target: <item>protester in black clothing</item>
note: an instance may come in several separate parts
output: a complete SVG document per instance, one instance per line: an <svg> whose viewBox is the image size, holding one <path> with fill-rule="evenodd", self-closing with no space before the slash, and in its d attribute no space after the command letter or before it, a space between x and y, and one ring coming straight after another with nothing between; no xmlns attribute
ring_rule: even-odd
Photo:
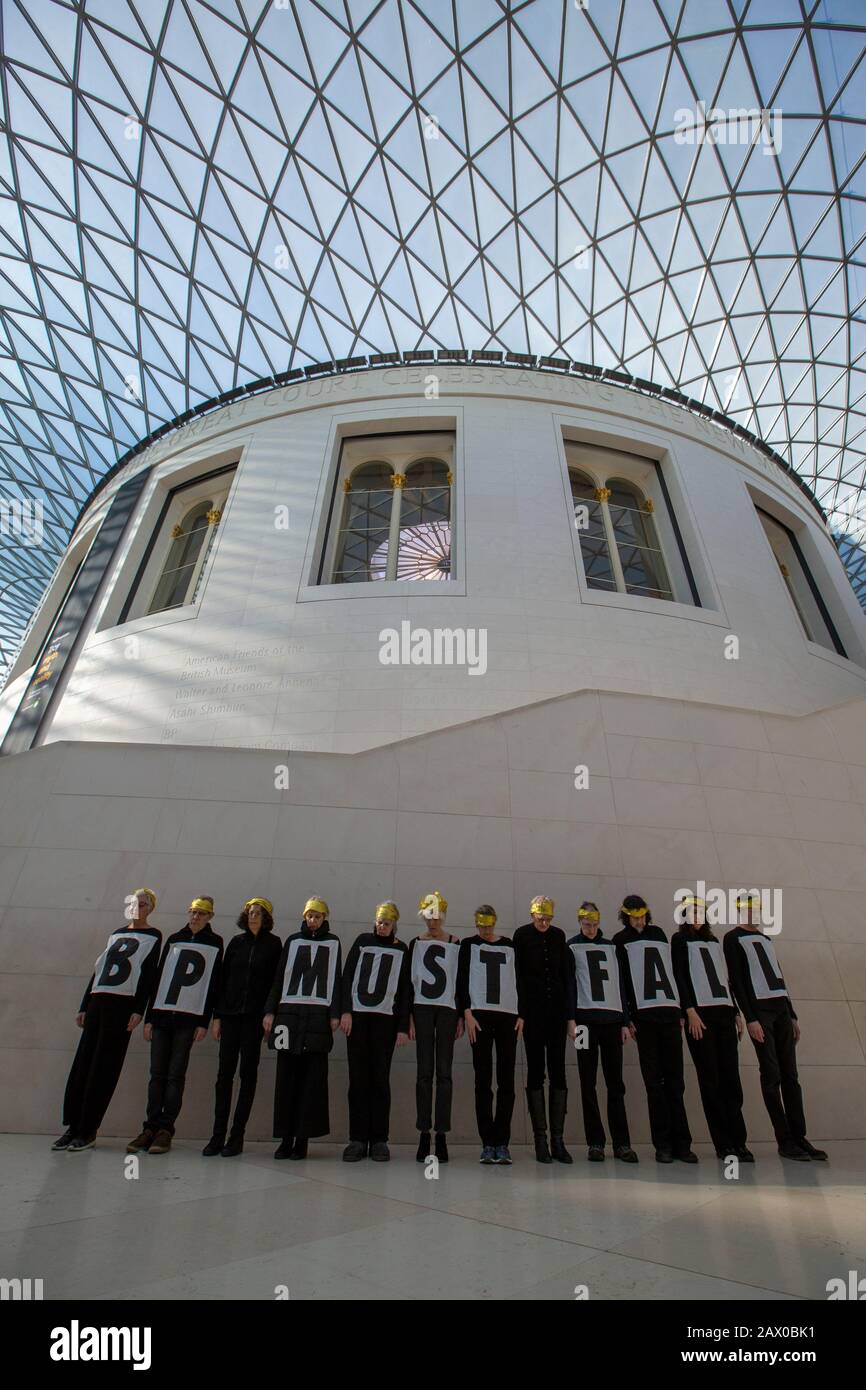
<svg viewBox="0 0 866 1390"><path fill-rule="evenodd" d="M630 1026L635 1028L641 1070L647 1094L651 1133L658 1163L672 1163L675 1158L688 1163L699 1161L691 1148L691 1138L683 1100L684 1082L682 1040L682 1011L676 989L669 944L662 929L654 925L646 901L638 895L628 895L624 900L619 916L624 928L613 937L623 960Z"/></svg>
<svg viewBox="0 0 866 1390"><path fill-rule="evenodd" d="M82 1033L68 1079L63 1104L64 1133L51 1148L75 1153L92 1147L118 1082L132 1034L142 1019L156 975L162 933L147 924L149 916L156 906L156 895L150 889L138 889L127 901L127 924L112 933L84 993L76 1022Z"/></svg>
<svg viewBox="0 0 866 1390"><path fill-rule="evenodd" d="M342 1014L340 1026L347 1037L350 1139L342 1155L345 1162L359 1161L368 1155L375 1161L389 1161L388 1139L391 1101L390 1070L394 1048L408 1043L410 998L409 959L406 946L395 939L399 911L395 903L388 901L377 906L373 931L358 935L348 954L342 978Z"/></svg>
<svg viewBox="0 0 866 1390"><path fill-rule="evenodd" d="M527 1062L527 1101L533 1129L537 1162L550 1163L554 1159L567 1165L573 1161L563 1139L567 1100L565 1057L571 989L572 964L564 932L552 925L554 904L548 897L538 896L530 903L531 922L518 928L514 935L517 971L525 1007L523 1036ZM548 1148L544 1098L545 1063L549 1082L550 1146Z"/></svg>
<svg viewBox="0 0 866 1390"><path fill-rule="evenodd" d="M273 1134L281 1140L273 1158L301 1160L308 1156L308 1140L329 1134L328 1055L333 1047L333 1035L339 1025L341 981L341 949L339 939L330 933L327 902L315 895L306 902L300 930L288 937L282 952L265 1008L264 1029L277 1056L274 1107Z"/></svg>
<svg viewBox="0 0 866 1390"><path fill-rule="evenodd" d="M474 918L477 935L462 942L459 949L457 992L457 1006L463 1017L471 1047L475 1080L475 1103L477 1123L482 1144L480 1163L510 1165L512 1161L509 1148L511 1123L515 1098L515 1074L517 1043L523 1028L513 940L495 934L497 915L492 905L484 904L475 910ZM496 1053L496 1100L494 1113L493 1088L493 1049Z"/></svg>
<svg viewBox="0 0 866 1390"><path fill-rule="evenodd" d="M234 1157L242 1152L245 1131L254 1100L263 1038L262 1019L266 998L274 978L282 944L273 934L273 907L269 899L258 897L247 901L237 921L241 934L231 940L225 952L220 978L220 987L211 1033L219 1045L218 1072L215 1085L215 1107L212 1137L202 1152L204 1156ZM240 1063L240 1086L230 1133L227 1137L234 1077Z"/></svg>
<svg viewBox="0 0 866 1390"><path fill-rule="evenodd" d="M615 1157L624 1162L637 1163L638 1157L631 1145L624 1101L623 1047L630 1037L626 1007L627 996L622 963L615 946L605 938L599 924L601 915L595 902L584 902L578 910L579 933L568 941L573 963L573 993L569 1034L575 1042L581 1091L584 1126L590 1161L604 1161L606 1137L597 1097L597 1072L600 1055L607 1094L607 1118Z"/></svg>
<svg viewBox="0 0 866 1390"><path fill-rule="evenodd" d="M695 1066L704 1112L717 1156L721 1158L735 1156L741 1161L754 1163L754 1156L746 1145L747 1132L742 1112L743 1096L738 1063L738 1044L742 1031L742 1020L730 992L722 946L705 922L705 900L690 895L682 900L680 907L684 919L671 943L673 969L681 1003L686 1013L685 1037Z"/></svg>
<svg viewBox="0 0 866 1390"><path fill-rule="evenodd" d="M827 1153L814 1147L806 1137L806 1124L796 1059L796 1045L800 1037L800 1027L770 938L762 932L759 917L760 902L757 896L747 895L736 900L742 922L726 934L723 945L730 983L742 1012L757 1055L763 1099L772 1123L780 1155L798 1161L827 1160Z"/></svg>
<svg viewBox="0 0 866 1390"><path fill-rule="evenodd" d="M144 1039L151 1044L150 1077L146 1117L141 1133L127 1145L127 1152L165 1153L170 1150L176 1122L182 1103L187 1068L192 1044L205 1038L219 990L223 943L210 927L214 906L213 897L201 896L192 900L187 925L169 937L164 946L156 982L145 1016Z"/></svg>
<svg viewBox="0 0 866 1390"><path fill-rule="evenodd" d="M416 1161L425 1162L431 1151L431 1129L433 1125L433 1079L435 1070L436 1084L435 1122L435 1156L441 1163L449 1160L446 1135L451 1126L453 1052L455 1040L462 1035L463 1024L456 1009L457 939L444 931L448 903L437 890L419 900L419 915L426 924L426 932L412 941L410 948L411 1013L409 1035L416 1043L417 1071L416 1094L416 1126L420 1133Z"/></svg>

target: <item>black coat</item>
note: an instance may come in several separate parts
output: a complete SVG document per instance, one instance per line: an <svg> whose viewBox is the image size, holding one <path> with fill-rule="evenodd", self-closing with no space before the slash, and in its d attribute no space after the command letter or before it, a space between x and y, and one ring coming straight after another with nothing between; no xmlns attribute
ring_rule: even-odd
<svg viewBox="0 0 866 1390"><path fill-rule="evenodd" d="M275 1049L279 1028L288 1029L288 1045L276 1049L296 1055L307 1053L326 1053L332 1051L333 1039L332 1019L340 1019L341 955L339 944L332 996L329 1004L285 1004L280 1001L291 942L300 938L308 941L335 940L326 919L314 934L304 921L300 930L288 937L282 950L270 992L263 1013L274 1015L274 1025L268 1037L268 1047Z"/></svg>
<svg viewBox="0 0 866 1390"><path fill-rule="evenodd" d="M224 954L219 993L213 1017L245 1015L263 1016L282 948L282 942L269 931L262 930L256 935L245 926L229 943Z"/></svg>
<svg viewBox="0 0 866 1390"><path fill-rule="evenodd" d="M572 993L573 963L564 932L553 924L542 933L530 922L518 928L513 935L516 969L522 1001L524 1020L540 1026L548 1022L565 1022L569 1016Z"/></svg>

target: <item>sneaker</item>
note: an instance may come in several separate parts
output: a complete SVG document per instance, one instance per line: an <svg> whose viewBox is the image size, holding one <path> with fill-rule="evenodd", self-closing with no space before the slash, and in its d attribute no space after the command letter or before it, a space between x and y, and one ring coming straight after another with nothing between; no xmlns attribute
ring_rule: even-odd
<svg viewBox="0 0 866 1390"><path fill-rule="evenodd" d="M290 1157L294 1160L303 1160L307 1158L308 1154L308 1140L305 1138L296 1138L292 1150Z"/></svg>
<svg viewBox="0 0 866 1390"><path fill-rule="evenodd" d="M677 1160L689 1164L697 1164L699 1160L696 1154L689 1148L678 1150L675 1156Z"/></svg>
<svg viewBox="0 0 866 1390"><path fill-rule="evenodd" d="M148 1151L152 1155L164 1154L170 1150L172 1145L172 1134L166 1129L161 1129L156 1134L151 1143Z"/></svg>
<svg viewBox="0 0 866 1390"><path fill-rule="evenodd" d="M493 1146L487 1145L482 1148L479 1163L487 1165L497 1163L497 1150Z"/></svg>
<svg viewBox="0 0 866 1390"><path fill-rule="evenodd" d="M71 1129L67 1129L65 1133L56 1140L51 1147L52 1151L61 1151L67 1149L72 1141L75 1137L75 1132Z"/></svg>
<svg viewBox="0 0 866 1390"><path fill-rule="evenodd" d="M632 1164L640 1162L635 1150L628 1145L623 1145L615 1149L615 1157L619 1160Z"/></svg>
<svg viewBox="0 0 866 1390"><path fill-rule="evenodd" d="M605 1157L604 1148L601 1146L591 1145L588 1150L587 1157L589 1162L599 1162L604 1161Z"/></svg>
<svg viewBox="0 0 866 1390"><path fill-rule="evenodd" d="M230 1158L240 1155L243 1151L243 1137L235 1135L229 1137L228 1141L224 1144L220 1151L222 1157Z"/></svg>
<svg viewBox="0 0 866 1390"><path fill-rule="evenodd" d="M655 1152L655 1157L657 1162L665 1164L670 1164L674 1162L674 1157L672 1151L668 1149L657 1148Z"/></svg>
<svg viewBox="0 0 866 1390"><path fill-rule="evenodd" d="M350 1141L343 1151L342 1160L348 1162L356 1162L364 1159L367 1155L367 1146L366 1142L356 1141Z"/></svg>
<svg viewBox="0 0 866 1390"><path fill-rule="evenodd" d="M372 1160L380 1162L390 1161L390 1151L387 1142L383 1141L379 1141L371 1144L370 1149L370 1156Z"/></svg>
<svg viewBox="0 0 866 1390"><path fill-rule="evenodd" d="M96 1133L88 1136L78 1136L72 1139L67 1148L67 1152L77 1152L92 1148L95 1144L96 1138Z"/></svg>
<svg viewBox="0 0 866 1390"><path fill-rule="evenodd" d="M811 1160L820 1161L828 1161L828 1153L815 1147L806 1138L801 1138L798 1142L800 1148L808 1155Z"/></svg>
<svg viewBox="0 0 866 1390"><path fill-rule="evenodd" d="M278 1160L288 1159L292 1157L293 1139L283 1139L277 1150L274 1153L274 1158Z"/></svg>
<svg viewBox="0 0 866 1390"><path fill-rule="evenodd" d="M512 1165L512 1160L509 1149L507 1145L501 1145L495 1147L494 1154L494 1162L503 1165ZM482 1162L485 1160L482 1157Z"/></svg>
<svg viewBox="0 0 866 1390"><path fill-rule="evenodd" d="M441 1164L449 1161L449 1156L447 1146L446 1133L437 1132L435 1138L435 1156Z"/></svg>
<svg viewBox="0 0 866 1390"><path fill-rule="evenodd" d="M127 1153L136 1153L140 1151L149 1152L155 1136L155 1132L149 1128L145 1127L137 1137L128 1143L126 1150Z"/></svg>
<svg viewBox="0 0 866 1390"><path fill-rule="evenodd" d="M792 1139L778 1145L778 1151L780 1156L791 1159L795 1161L809 1162L810 1158L809 1153Z"/></svg>
<svg viewBox="0 0 866 1390"><path fill-rule="evenodd" d="M214 1135L202 1151L202 1155L207 1157L221 1154L225 1139Z"/></svg>
<svg viewBox="0 0 866 1390"><path fill-rule="evenodd" d="M420 1163L424 1163L431 1152L431 1136L430 1132L420 1132L418 1147L416 1153L416 1161Z"/></svg>

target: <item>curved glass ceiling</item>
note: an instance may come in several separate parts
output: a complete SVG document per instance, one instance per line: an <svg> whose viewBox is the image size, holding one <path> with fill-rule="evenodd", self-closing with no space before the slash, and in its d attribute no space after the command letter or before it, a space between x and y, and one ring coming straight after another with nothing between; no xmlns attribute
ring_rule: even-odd
<svg viewBox="0 0 866 1390"><path fill-rule="evenodd" d="M670 385L727 413L772 445L811 486L839 531L863 542L866 233L866 4L859 0L188 0L3 0L0 181L0 489L5 499L42 499L46 529L41 547L3 538L2 657L8 660L55 565L82 499L133 442L207 398L277 371L373 352L454 347L562 355Z"/></svg>

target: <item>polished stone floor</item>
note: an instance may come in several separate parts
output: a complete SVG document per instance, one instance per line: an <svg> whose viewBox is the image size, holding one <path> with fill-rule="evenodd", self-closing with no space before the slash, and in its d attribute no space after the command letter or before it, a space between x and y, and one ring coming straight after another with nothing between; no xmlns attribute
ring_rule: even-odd
<svg viewBox="0 0 866 1390"><path fill-rule="evenodd" d="M866 1273L866 1141L835 1142L829 1165L782 1162L771 1145L755 1144L757 1163L729 1181L708 1146L696 1145L700 1165L658 1168L648 1148L640 1148L641 1165L590 1164L576 1147L574 1167L540 1167L525 1148L515 1148L512 1169L479 1167L477 1148L457 1147L437 1178L428 1178L408 1147L394 1147L391 1164L342 1164L338 1145L315 1144L307 1162L274 1162L272 1145L252 1144L239 1159L203 1159L198 1144L180 1140L168 1155L141 1158L136 1177L120 1140L108 1139L81 1155L52 1154L46 1136L0 1135L0 1277L42 1278L45 1299L267 1299L415 1299L572 1300L584 1285L590 1299L824 1299L828 1279Z"/></svg>

